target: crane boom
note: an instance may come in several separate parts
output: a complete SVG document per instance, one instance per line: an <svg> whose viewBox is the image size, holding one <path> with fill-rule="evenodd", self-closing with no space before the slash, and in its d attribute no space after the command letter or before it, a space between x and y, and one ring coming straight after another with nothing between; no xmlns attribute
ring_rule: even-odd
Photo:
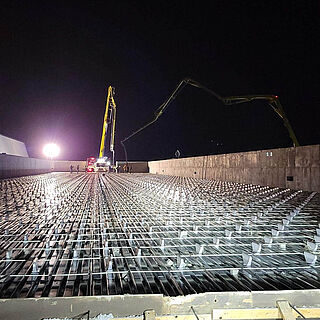
<svg viewBox="0 0 320 320"><path fill-rule="evenodd" d="M116 109L116 104L114 98L114 88L110 86L109 85L107 96L106 106L105 111L103 123L102 133L99 154L99 158L101 158L105 157L105 149L106 139L108 130L108 126L111 122L110 142L110 146L109 148L113 155L112 164L113 166L114 164L114 151L115 135L115 131Z"/></svg>
<svg viewBox="0 0 320 320"><path fill-rule="evenodd" d="M255 100L266 100L267 102L281 119L282 119L283 123L286 128L291 139L294 147L300 146L300 145L292 127L286 115L283 107L280 102L278 98L278 96L272 95L249 95L245 96L232 96L223 98L223 101L225 105L231 105L243 103L248 102Z"/></svg>
<svg viewBox="0 0 320 320"><path fill-rule="evenodd" d="M212 90L201 84L195 80L186 78L181 81L164 103L159 106L154 113L154 118L120 142L123 147L126 155L127 156L125 147L123 143L158 120L161 115L186 85L190 85L201 89L214 96L219 100L225 105L231 105L243 103L248 102L255 100L266 100L268 103L282 120L284 125L287 129L290 137L292 141L294 147L298 146L300 145L292 128L290 123L280 102L277 96L271 95L253 95L235 96L223 97L218 94Z"/></svg>

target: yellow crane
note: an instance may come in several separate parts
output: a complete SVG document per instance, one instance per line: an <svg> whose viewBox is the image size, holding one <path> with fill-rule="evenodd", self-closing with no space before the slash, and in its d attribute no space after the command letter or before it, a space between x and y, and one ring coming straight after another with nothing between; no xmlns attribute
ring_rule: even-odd
<svg viewBox="0 0 320 320"><path fill-rule="evenodd" d="M103 123L101 142L100 144L99 159L104 159L106 156L106 143L108 130L108 126L111 125L110 140L110 145L109 149L112 153L112 159L111 166L114 167L114 162L115 158L114 155L115 131L116 109L116 104L114 99L115 91L113 87L109 86L107 96L106 106L105 111Z"/></svg>

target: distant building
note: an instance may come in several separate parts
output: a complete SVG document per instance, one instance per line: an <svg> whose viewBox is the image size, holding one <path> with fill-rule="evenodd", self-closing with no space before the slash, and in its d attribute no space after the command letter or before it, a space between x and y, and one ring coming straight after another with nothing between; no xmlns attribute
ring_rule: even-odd
<svg viewBox="0 0 320 320"><path fill-rule="evenodd" d="M0 154L4 154L18 156L25 157L29 157L26 148L25 144L22 142L5 136L0 134Z"/></svg>

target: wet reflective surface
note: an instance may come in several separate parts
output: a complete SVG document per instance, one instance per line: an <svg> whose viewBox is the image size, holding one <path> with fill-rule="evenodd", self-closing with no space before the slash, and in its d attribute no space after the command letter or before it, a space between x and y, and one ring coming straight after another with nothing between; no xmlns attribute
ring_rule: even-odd
<svg viewBox="0 0 320 320"><path fill-rule="evenodd" d="M0 298L123 294L128 293L162 293L166 295L179 295L212 291L305 289L320 288L319 272L320 268L320 195L316 193L190 178L184 178L143 174L83 174L55 173L0 181Z"/></svg>

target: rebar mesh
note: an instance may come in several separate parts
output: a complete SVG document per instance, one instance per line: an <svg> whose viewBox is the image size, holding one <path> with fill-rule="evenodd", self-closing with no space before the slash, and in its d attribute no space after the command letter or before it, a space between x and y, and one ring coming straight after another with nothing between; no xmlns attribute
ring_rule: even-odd
<svg viewBox="0 0 320 320"><path fill-rule="evenodd" d="M213 291L303 289L320 288L319 265L317 259L320 253L320 195L316 193L210 180L141 174L77 174L55 173L0 181L0 298L29 297L162 293L171 296Z"/></svg>

